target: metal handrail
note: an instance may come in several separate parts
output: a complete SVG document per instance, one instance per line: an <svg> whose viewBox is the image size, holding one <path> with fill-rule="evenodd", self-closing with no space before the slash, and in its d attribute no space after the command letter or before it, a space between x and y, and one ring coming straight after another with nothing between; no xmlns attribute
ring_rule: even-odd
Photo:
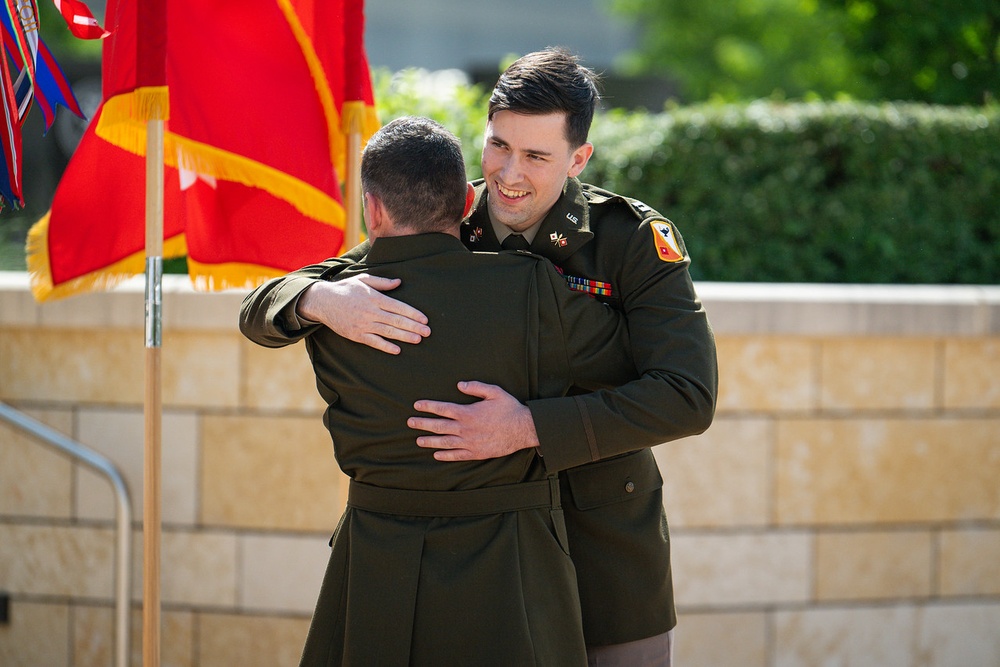
<svg viewBox="0 0 1000 667"><path fill-rule="evenodd" d="M123 477L117 468L109 459L0 401L0 418L47 444L76 459L102 474L110 481L116 496L117 504L117 520L116 524L117 548L115 599L115 667L127 667L129 659L130 626L131 548L131 532L132 514L128 490Z"/></svg>

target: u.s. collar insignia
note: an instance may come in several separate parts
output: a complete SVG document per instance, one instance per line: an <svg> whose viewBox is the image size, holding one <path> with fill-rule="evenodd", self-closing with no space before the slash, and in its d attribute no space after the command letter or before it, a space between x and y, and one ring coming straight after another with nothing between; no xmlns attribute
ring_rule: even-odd
<svg viewBox="0 0 1000 667"><path fill-rule="evenodd" d="M651 222L651 227L658 257L663 261L672 263L680 261L684 259L676 233L670 223L665 221Z"/></svg>
<svg viewBox="0 0 1000 667"><path fill-rule="evenodd" d="M469 237L469 243L475 243L481 240L483 236L483 227L475 227Z"/></svg>
<svg viewBox="0 0 1000 667"><path fill-rule="evenodd" d="M561 234L554 232L550 234L550 240L555 246L560 247L564 247L568 245L568 240Z"/></svg>

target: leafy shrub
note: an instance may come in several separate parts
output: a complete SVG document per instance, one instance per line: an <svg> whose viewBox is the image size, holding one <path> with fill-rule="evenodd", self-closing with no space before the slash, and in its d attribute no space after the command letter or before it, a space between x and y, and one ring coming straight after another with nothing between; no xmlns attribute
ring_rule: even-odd
<svg viewBox="0 0 1000 667"><path fill-rule="evenodd" d="M741 105L685 107L658 114L611 112L597 118L590 138L597 147L584 179L644 201L677 223L694 260L691 271L697 279L725 281L1000 284L1000 108L941 107L913 104L810 103L795 104L757 102Z"/></svg>

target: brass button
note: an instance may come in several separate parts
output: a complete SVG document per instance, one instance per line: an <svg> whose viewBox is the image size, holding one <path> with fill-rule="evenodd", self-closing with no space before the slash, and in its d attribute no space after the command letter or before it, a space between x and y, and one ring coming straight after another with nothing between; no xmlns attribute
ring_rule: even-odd
<svg viewBox="0 0 1000 667"><path fill-rule="evenodd" d="M635 487L634 483L632 481L628 481L625 485L625 490L627 493L631 493L634 491Z"/></svg>

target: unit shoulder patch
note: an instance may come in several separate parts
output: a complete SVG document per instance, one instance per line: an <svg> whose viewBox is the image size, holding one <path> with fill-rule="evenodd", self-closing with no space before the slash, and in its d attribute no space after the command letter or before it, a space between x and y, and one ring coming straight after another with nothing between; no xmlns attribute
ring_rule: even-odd
<svg viewBox="0 0 1000 667"><path fill-rule="evenodd" d="M650 223L654 239L657 256L663 261L672 263L682 261L684 257L676 232L670 222L666 221L655 221Z"/></svg>

